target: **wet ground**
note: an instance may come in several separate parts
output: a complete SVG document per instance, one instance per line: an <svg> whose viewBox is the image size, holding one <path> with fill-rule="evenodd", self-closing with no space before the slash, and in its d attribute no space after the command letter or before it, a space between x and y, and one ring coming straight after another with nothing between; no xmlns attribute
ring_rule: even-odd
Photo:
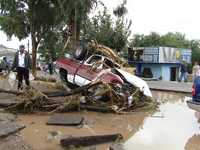
<svg viewBox="0 0 200 150"><path fill-rule="evenodd" d="M45 126L46 122L48 119L49 115L44 114L26 115L20 115L18 119L19 122L25 124L27 127L21 133L25 140L28 144L32 145L35 150L64 150L59 144L59 139L64 135L75 135L79 136L84 135L107 134L112 133L121 133L124 137L124 149L127 150L170 150L168 149L177 150L196 150L200 149L200 128L199 130L200 125L198 122L198 116L200 119L200 114L196 113L188 108L185 102L187 99L191 99L187 95L183 94L172 93L158 92L153 92L154 97L158 99L161 103L158 111L151 115L144 112L137 112L133 114L125 115L107 114L90 112L69 113L65 115L77 115L86 117L87 122L85 126L71 127ZM109 146L109 144L97 146L98 150L107 149ZM56 131L59 135L55 138L50 136L52 131Z"/></svg>
<svg viewBox="0 0 200 150"><path fill-rule="evenodd" d="M22 139L16 145L21 145L26 148L28 143L34 150L64 150L59 144L59 139L65 135L75 135L79 136L100 134L121 133L124 138L124 149L127 150L175 150L200 150L200 125L198 122L200 114L188 108L185 101L188 99L190 95L165 92L153 92L153 96L161 103L157 112L150 114L143 112L137 112L132 114L126 115L106 114L102 113L90 112L85 111L76 113L65 113L68 115L83 116L86 120L86 124L84 125L73 127L51 126L47 126L46 122L51 114L41 113L29 115L18 115L17 122L26 125L26 128L20 132L20 136L17 135L10 138ZM12 140L14 144L9 144L9 137L7 141L8 143L0 140L0 150L4 150L8 145L15 145L16 140ZM44 90L52 90L51 85L45 86L34 82L38 89ZM107 150L110 144L97 146L97 150ZM0 97L4 99L12 97L1 93ZM51 134L56 132L56 135ZM3 149L2 149L2 145L4 145ZM25 142L25 146L23 146ZM9 149L13 150L13 148Z"/></svg>
<svg viewBox="0 0 200 150"><path fill-rule="evenodd" d="M157 92L153 95L164 104L160 105L160 111L155 113L150 117L146 118L141 128L130 138L125 142L125 149L128 150L136 149L141 150L170 150L168 149L175 150L200 150L200 128L199 130L200 125L198 122L199 114L188 108L185 102L189 97L180 94L178 95L175 93L163 93Z"/></svg>

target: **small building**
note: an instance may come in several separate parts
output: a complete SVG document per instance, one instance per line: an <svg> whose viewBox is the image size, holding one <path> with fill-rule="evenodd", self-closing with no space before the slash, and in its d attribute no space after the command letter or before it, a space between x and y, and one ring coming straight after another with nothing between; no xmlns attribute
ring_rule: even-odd
<svg viewBox="0 0 200 150"><path fill-rule="evenodd" d="M11 65L14 58L14 56L17 51L17 49L9 48L1 44L0 45L0 63L4 57L6 57L8 62L9 62Z"/></svg>
<svg viewBox="0 0 200 150"><path fill-rule="evenodd" d="M184 62L185 63L190 64L191 62L191 49L186 49L167 47L145 47L141 48L129 48L128 53L128 60L129 64L135 64L136 66L136 74L139 76L147 78L153 78L162 80L167 81L177 81L179 76L179 72L180 64Z"/></svg>

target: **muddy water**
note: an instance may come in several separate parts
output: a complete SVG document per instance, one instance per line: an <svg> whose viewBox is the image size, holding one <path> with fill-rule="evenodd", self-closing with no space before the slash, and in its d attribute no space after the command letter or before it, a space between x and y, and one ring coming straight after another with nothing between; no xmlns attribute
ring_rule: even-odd
<svg viewBox="0 0 200 150"><path fill-rule="evenodd" d="M159 109L160 111L145 119L144 123L140 129L130 138L125 142L124 146L126 150L131 150L135 149L140 150L195 150L200 150L200 128L199 130L200 125L197 118L200 116L199 114L188 108L185 101L190 98L186 96L173 93L154 93L154 95L162 104Z"/></svg>
<svg viewBox="0 0 200 150"><path fill-rule="evenodd" d="M86 125L82 126L74 127L52 126L48 126L47 127L46 122L50 116L45 114L25 115L20 115L18 118L18 122L27 125L25 129L21 131L21 133L25 141L35 149L33 150L64 150L59 144L59 139L64 136L72 135L77 136L90 135L103 134L120 133L127 139L132 136L135 132L137 132L140 127L143 123L144 119L148 114L142 112L140 113L129 115L121 115L107 114L91 112L82 112L78 113L68 113L64 115L68 116L66 115L83 116L86 120ZM105 144L107 145L103 145L97 146L97 150L103 150L108 149L109 145L110 144ZM55 131L58 133L58 136L54 138L51 137L50 133Z"/></svg>
<svg viewBox="0 0 200 150"><path fill-rule="evenodd" d="M183 94L157 92L152 93L161 103L159 111L151 115L143 112L139 112L129 115L123 115L107 114L91 112L68 113L65 115L79 115L85 117L87 123L83 126L75 127L47 126L46 122L50 116L46 114L24 115L19 115L18 121L26 125L26 127L21 133L26 142L32 146L36 150L64 150L59 144L59 140L62 136L69 135L81 136L86 135L104 134L115 133L121 133L124 137L124 148L127 150L134 150L132 149L141 150L196 150L200 149L199 143L200 139L200 131L199 129L200 125L197 118L198 116L200 119L200 114L196 113L192 110L187 107L185 102L189 97ZM103 145L97 146L97 150L107 150L110 144ZM55 137L51 137L51 132L55 131L59 134Z"/></svg>

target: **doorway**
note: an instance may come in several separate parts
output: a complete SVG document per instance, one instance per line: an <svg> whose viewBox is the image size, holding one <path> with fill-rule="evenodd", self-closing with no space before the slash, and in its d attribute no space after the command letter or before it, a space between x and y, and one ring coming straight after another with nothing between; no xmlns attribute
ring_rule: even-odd
<svg viewBox="0 0 200 150"><path fill-rule="evenodd" d="M176 72L176 67L171 67L170 70L170 81L176 81L177 77L176 79L177 74L176 76L177 73Z"/></svg>

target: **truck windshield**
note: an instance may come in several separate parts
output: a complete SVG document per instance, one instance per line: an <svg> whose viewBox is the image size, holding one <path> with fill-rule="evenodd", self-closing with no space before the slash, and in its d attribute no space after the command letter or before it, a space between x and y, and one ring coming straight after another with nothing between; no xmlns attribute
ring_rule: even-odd
<svg viewBox="0 0 200 150"><path fill-rule="evenodd" d="M87 63L89 64L93 64L94 63L102 60L102 57L97 55L92 56L90 59L89 59Z"/></svg>

